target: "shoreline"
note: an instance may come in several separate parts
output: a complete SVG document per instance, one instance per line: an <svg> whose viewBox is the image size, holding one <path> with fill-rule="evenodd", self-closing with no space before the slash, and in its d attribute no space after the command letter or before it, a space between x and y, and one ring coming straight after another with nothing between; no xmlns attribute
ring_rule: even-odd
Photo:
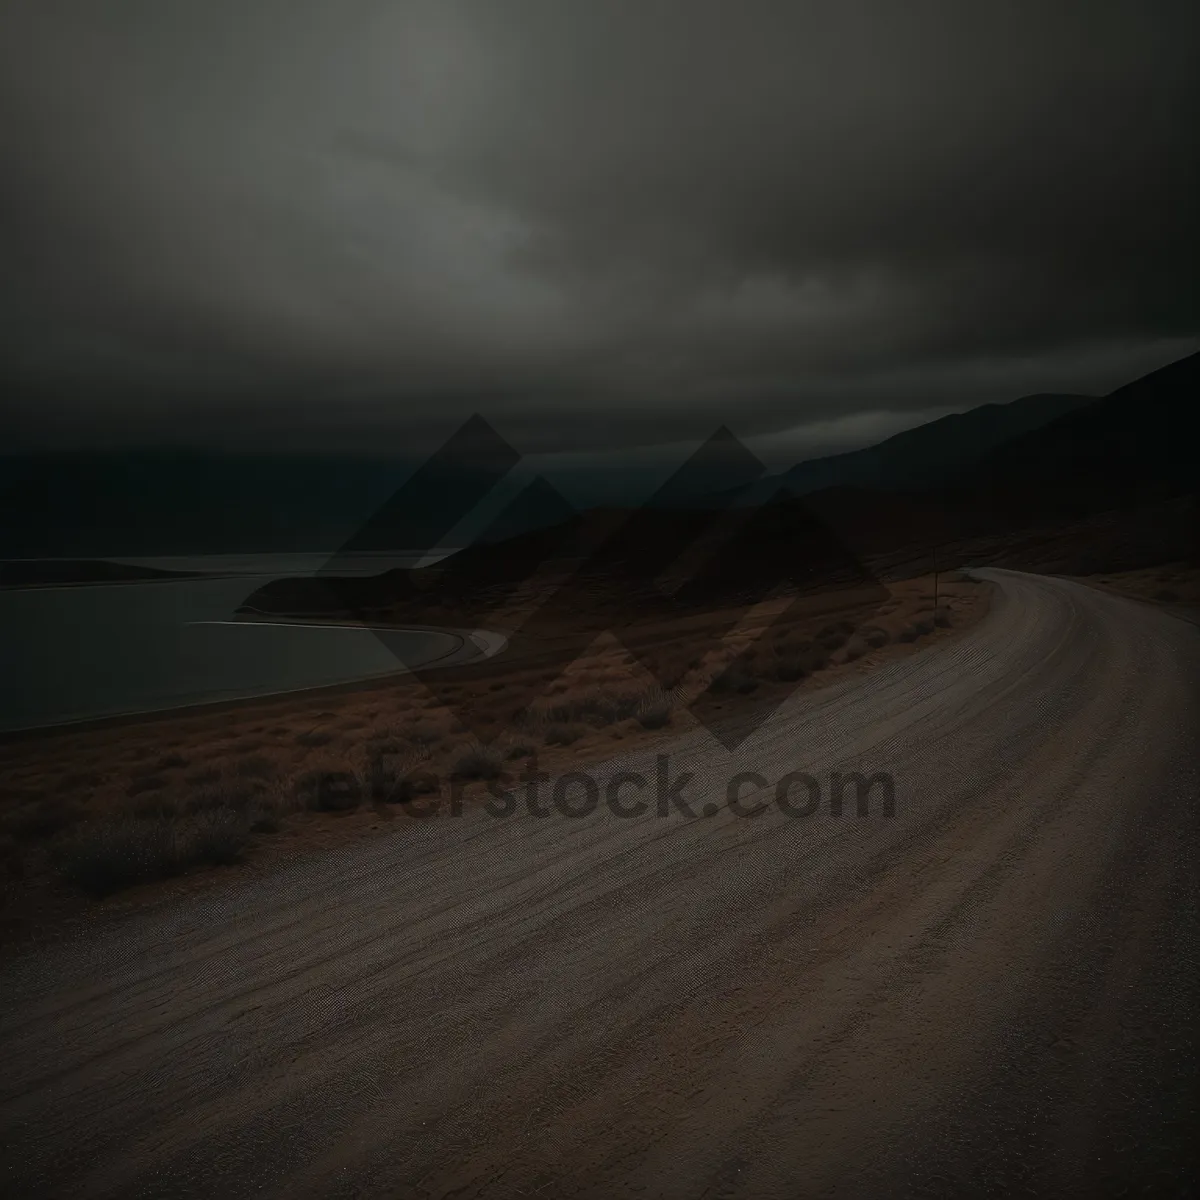
<svg viewBox="0 0 1200 1200"><path fill-rule="evenodd" d="M407 677L414 669L402 666L341 682L295 687L156 708L128 710L0 730L0 746L60 735L96 732L112 727L139 726L156 721L218 714L228 709L292 697L341 695L380 684L389 679ZM280 625L296 627L339 628L397 633L439 633L457 639L457 644L444 653L419 665L416 670L472 665L503 653L508 643L507 636L496 631L420 626L329 626L321 622L277 622L266 620L221 622L200 621L193 624ZM448 661L472 644L479 648L478 652L458 661ZM483 649L475 638L499 639L489 651Z"/></svg>
<svg viewBox="0 0 1200 1200"><path fill-rule="evenodd" d="M472 756L489 743L502 772L533 756L541 769L562 773L605 760L617 751L637 751L676 740L699 726L689 701L672 700L670 711L642 719L640 708L593 718L588 699L644 686L623 668L620 647L598 645L588 659L574 663L553 687L535 683L545 704L567 706L563 716L514 713L547 665L517 655L495 659L503 645L458 676L439 663L432 692L416 678L400 672L343 685L97 721L0 736L3 764L13 788L6 816L9 893L0 911L0 942L7 948L29 936L47 935L75 915L120 912L272 868L280 863L404 827L411 818L401 805L369 801L350 809L306 803L298 782L324 772L369 771L375 754L388 769L430 771L473 805L487 796L487 774L472 774ZM940 650L969 635L991 610L992 585L983 581L955 582L946 597L953 620L946 626L915 626L929 610L927 577L918 577L894 586L894 596L860 628L888 628L891 636L863 648L852 635L801 678L787 683L762 674L753 694L737 689L718 697L716 721L739 725L791 695L813 695L866 676L900 659ZM94 897L62 878L61 854L130 820L137 829L157 820L182 830L201 808L251 825L228 865L197 865L163 879L150 879ZM691 657L694 631L678 628L680 654ZM822 614L801 622L799 636L837 618ZM473 730L492 730L485 744Z"/></svg>

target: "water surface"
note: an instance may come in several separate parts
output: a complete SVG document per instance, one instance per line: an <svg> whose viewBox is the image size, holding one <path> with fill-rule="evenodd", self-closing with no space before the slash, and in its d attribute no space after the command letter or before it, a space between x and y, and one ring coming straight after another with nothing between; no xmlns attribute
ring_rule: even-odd
<svg viewBox="0 0 1200 1200"><path fill-rule="evenodd" d="M227 556L240 561L217 564L211 578L78 586L0 590L0 729L25 728L71 720L158 709L353 681L400 671L403 661L415 664L439 657L461 644L453 635L418 631L389 635L390 650L369 630L360 628L226 623L252 591L300 564L254 556ZM196 560L149 559L150 565L197 570ZM246 569L275 567L264 574L222 574L236 567Z"/></svg>

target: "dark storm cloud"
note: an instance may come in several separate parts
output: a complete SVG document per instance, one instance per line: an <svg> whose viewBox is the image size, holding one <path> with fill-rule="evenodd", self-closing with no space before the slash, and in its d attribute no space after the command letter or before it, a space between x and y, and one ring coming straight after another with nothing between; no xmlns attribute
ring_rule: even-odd
<svg viewBox="0 0 1200 1200"><path fill-rule="evenodd" d="M699 436L718 420L783 447L870 438L924 414L1043 389L1104 389L1195 347L1200 321L1195 287L1195 21L1192 4L652 3L326 3L176 4L6 3L0 99L6 163L5 373L20 436L369 442L394 429L416 439L477 408L529 448Z"/></svg>

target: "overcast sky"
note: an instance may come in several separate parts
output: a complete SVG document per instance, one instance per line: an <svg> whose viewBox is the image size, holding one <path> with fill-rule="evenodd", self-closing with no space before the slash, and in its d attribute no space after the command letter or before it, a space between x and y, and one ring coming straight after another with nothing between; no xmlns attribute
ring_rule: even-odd
<svg viewBox="0 0 1200 1200"><path fill-rule="evenodd" d="M786 454L865 443L933 414L1041 390L1102 391L1198 347L1195 20L1193 2L988 3L579 0L390 3L355 0L0 0L0 127L5 165L0 281L6 435L17 445L170 440L265 446L413 446L476 409L525 451L686 441L720 424Z"/></svg>

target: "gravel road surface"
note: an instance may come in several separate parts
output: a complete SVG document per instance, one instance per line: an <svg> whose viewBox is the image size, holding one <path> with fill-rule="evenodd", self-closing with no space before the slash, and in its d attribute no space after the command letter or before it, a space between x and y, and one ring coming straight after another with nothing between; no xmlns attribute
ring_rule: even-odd
<svg viewBox="0 0 1200 1200"><path fill-rule="evenodd" d="M1200 628L1141 604L1060 580L995 570L992 613L970 633L825 691L796 696L732 753L702 730L589 770L603 797L592 816L466 813L460 819L398 820L389 833L258 877L231 878L197 895L97 921L78 938L23 951L0 967L0 1119L9 1196L779 1197L1191 1195L1200 983L1197 830ZM852 791L840 816L830 813L831 770L890 773L896 812L887 816L880 784L861 816ZM800 817L808 790L792 788L790 816L774 801L778 779L809 772L821 787L819 811ZM602 800L621 771L642 773L648 788L622 787L622 804L646 799L649 812L621 818ZM656 772L663 768L693 812L658 816ZM727 783L739 771L760 775L741 789L742 817L727 807Z"/></svg>

